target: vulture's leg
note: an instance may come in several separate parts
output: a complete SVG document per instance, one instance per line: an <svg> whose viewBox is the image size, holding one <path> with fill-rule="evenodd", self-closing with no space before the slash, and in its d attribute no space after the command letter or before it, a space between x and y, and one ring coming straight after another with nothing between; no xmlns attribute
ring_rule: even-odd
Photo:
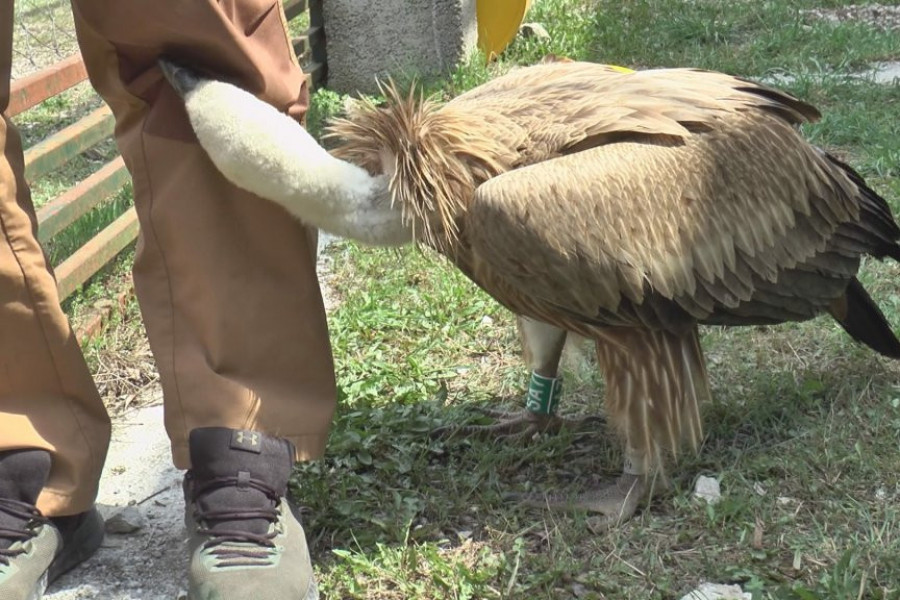
<svg viewBox="0 0 900 600"><path fill-rule="evenodd" d="M529 389L525 399L526 409L513 412L486 409L479 410L498 421L490 425L454 428L444 427L435 431L435 435L475 435L506 438L515 437L529 438L535 434L544 432L557 433L563 428L576 429L595 420L591 418L575 420L561 418L555 414L558 406L562 380L559 374L559 367L567 335L565 330L518 315L517 322L526 362L531 369Z"/></svg>
<svg viewBox="0 0 900 600"><path fill-rule="evenodd" d="M687 440L695 450L702 436L699 407L710 395L703 358L696 327L682 334L636 329L605 330L603 338L597 341L598 361L605 377L607 390L606 405L609 421L625 441L623 473L613 482L574 496L549 496L531 495L514 497L527 505L563 509L579 509L603 514L600 526L613 526L632 517L640 503L665 484L663 478L652 476L661 472L663 454L677 453L682 442Z"/></svg>

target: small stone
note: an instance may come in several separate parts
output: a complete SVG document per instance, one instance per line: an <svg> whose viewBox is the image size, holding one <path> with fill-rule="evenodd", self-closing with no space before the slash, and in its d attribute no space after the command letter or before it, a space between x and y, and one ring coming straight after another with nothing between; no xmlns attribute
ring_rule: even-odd
<svg viewBox="0 0 900 600"><path fill-rule="evenodd" d="M703 583L699 588L682 597L681 600L751 600L753 596L749 593L745 593L738 585L729 585L709 583Z"/></svg>
<svg viewBox="0 0 900 600"><path fill-rule="evenodd" d="M108 533L119 534L127 534L132 533L141 529L146 525L146 518L136 506L128 506L107 518L105 528Z"/></svg>
<svg viewBox="0 0 900 600"><path fill-rule="evenodd" d="M109 536L105 536L103 541L101 545L102 548L115 549L121 548L124 542L120 539Z"/></svg>
<svg viewBox="0 0 900 600"><path fill-rule="evenodd" d="M763 549L763 538L764 530L763 525L761 521L757 520L755 524L752 541L751 544L754 549L759 550Z"/></svg>
<svg viewBox="0 0 900 600"><path fill-rule="evenodd" d="M99 597L99 590L94 585L84 584L74 588L68 588L65 593L67 598L71 598L73 600L87 600Z"/></svg>
<svg viewBox="0 0 900 600"><path fill-rule="evenodd" d="M549 40L551 37L545 27L538 23L523 23L519 30L522 37L527 38L533 37L538 39Z"/></svg>
<svg viewBox="0 0 900 600"><path fill-rule="evenodd" d="M481 319L481 325L484 326L488 326L493 325L494 321L490 316L486 315Z"/></svg>
<svg viewBox="0 0 900 600"><path fill-rule="evenodd" d="M710 504L716 504L721 498L721 494L719 482L718 480L712 477L700 476L695 485L694 496L705 500Z"/></svg>

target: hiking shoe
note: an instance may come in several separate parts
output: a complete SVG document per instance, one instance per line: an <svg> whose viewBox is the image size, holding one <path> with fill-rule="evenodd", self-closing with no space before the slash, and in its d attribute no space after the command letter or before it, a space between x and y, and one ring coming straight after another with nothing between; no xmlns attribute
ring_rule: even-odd
<svg viewBox="0 0 900 600"><path fill-rule="evenodd" d="M200 428L190 431L189 442L192 469L185 475L184 486L190 557L188 599L193 600L316 600L318 596L305 535L296 514L286 499L287 484L294 461L294 447L289 441L252 431L221 428Z"/></svg>
<svg viewBox="0 0 900 600"><path fill-rule="evenodd" d="M48 584L93 554L102 542L104 531L103 521L95 508L75 516L47 519L34 506L49 474L51 461L49 453L43 450L28 449L0 452L0 600L39 600Z"/></svg>

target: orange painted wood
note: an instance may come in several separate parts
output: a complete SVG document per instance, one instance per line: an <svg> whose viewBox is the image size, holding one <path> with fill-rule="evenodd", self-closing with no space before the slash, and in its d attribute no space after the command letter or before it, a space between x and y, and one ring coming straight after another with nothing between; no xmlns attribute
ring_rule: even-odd
<svg viewBox="0 0 900 600"><path fill-rule="evenodd" d="M92 311L89 316L83 319L75 331L76 337L81 345L98 336L103 330L105 326L114 316L124 314L129 301L134 297L133 279L129 276L127 284L119 289L115 301L104 303Z"/></svg>
<svg viewBox="0 0 900 600"><path fill-rule="evenodd" d="M61 166L85 150L89 148L111 135L114 128L114 119L109 108L104 105L75 123L52 135L25 151L26 175L27 180L34 180L48 173Z"/></svg>
<svg viewBox="0 0 900 600"><path fill-rule="evenodd" d="M87 79L87 73L80 54L76 54L64 60L38 72L12 82L10 93L10 102L7 112L7 116L13 116L36 105L45 100L62 92Z"/></svg>
<svg viewBox="0 0 900 600"><path fill-rule="evenodd" d="M112 260L115 256L137 237L139 228L136 210L132 207L83 246L75 252L55 269L58 289L61 301L69 296L93 275Z"/></svg>
<svg viewBox="0 0 900 600"><path fill-rule="evenodd" d="M39 238L42 243L48 242L51 238L122 188L131 179L121 157L117 157L103 167L75 186L46 204L37 211L39 226Z"/></svg>

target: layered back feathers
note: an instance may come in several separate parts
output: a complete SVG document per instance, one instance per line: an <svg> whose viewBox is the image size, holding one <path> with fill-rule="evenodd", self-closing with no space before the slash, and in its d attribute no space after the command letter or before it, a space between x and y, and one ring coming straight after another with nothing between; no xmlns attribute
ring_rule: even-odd
<svg viewBox="0 0 900 600"><path fill-rule="evenodd" d="M610 66L575 62L554 62L511 71L443 104L424 99L413 86L405 95L391 82L381 87L387 102L380 106L365 98L344 118L332 122L325 138L335 143L333 155L364 167L372 174L389 174L394 201L399 202L407 220L417 228L416 238L439 249L450 250L459 232L458 217L469 204L478 185L506 171L613 142L652 138L657 143L680 144L693 133L715 129L723 117L744 110L767 110L792 125L818 119L820 114L812 107L777 90L718 73L684 69L673 69L627 73Z"/></svg>

